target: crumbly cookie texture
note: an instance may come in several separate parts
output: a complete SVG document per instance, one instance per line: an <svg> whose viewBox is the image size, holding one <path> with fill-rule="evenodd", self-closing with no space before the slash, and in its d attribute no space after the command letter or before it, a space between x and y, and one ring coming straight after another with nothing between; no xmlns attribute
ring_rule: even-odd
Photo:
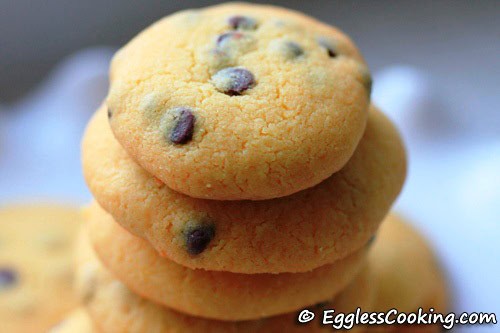
<svg viewBox="0 0 500 333"><path fill-rule="evenodd" d="M73 241L80 224L80 214L78 209L53 205L26 205L5 206L0 209L0 332L20 332L27 333L44 331L61 319L69 310L76 306L77 300L72 288L73 278Z"/></svg>
<svg viewBox="0 0 500 333"><path fill-rule="evenodd" d="M180 12L162 19L138 35L115 55L110 71L111 83L107 99L109 120L115 136L129 154L143 167L171 188L192 197L220 200L267 199L285 196L316 185L343 167L352 155L365 129L371 86L370 74L362 57L352 42L339 30L300 13L277 7L236 3Z"/></svg>
<svg viewBox="0 0 500 333"><path fill-rule="evenodd" d="M84 305L96 327L103 332L126 333L141 333L145 332L160 333L197 333L201 332L212 333L250 333L313 332L330 332L331 328L327 326L323 327L317 324L303 325L297 325L297 312L250 321L221 321L189 316L145 299L132 292L122 283L114 278L97 259L88 242L82 241L80 246L77 274L77 289L81 291L82 298ZM322 303L318 306L336 309L340 311L350 312L355 310L356 306L366 308L370 306L374 300L369 281L370 277L369 271L363 270L345 290L332 301ZM359 293L360 288L367 292Z"/></svg>
<svg viewBox="0 0 500 333"><path fill-rule="evenodd" d="M113 216L115 220L131 232L147 240L161 255L187 267L241 273L265 273L304 272L341 259L365 245L375 231L403 186L406 170L406 155L400 136L390 121L379 111L372 107L365 133L351 159L343 169L314 187L283 198L260 201L218 201L192 198L174 191L137 165L113 137L106 119L106 108L104 105L91 120L83 140L82 157L84 174L89 188L101 206Z"/></svg>
<svg viewBox="0 0 500 333"><path fill-rule="evenodd" d="M104 265L121 281L136 293L155 302L194 316L223 320L245 320L262 318L294 311L309 305L331 299L349 284L363 266L369 245L346 258L305 273L259 274L243 274L189 269L165 258L159 257L158 253L144 240L132 235L113 221L112 217L95 204L87 212L87 226L91 244Z"/></svg>

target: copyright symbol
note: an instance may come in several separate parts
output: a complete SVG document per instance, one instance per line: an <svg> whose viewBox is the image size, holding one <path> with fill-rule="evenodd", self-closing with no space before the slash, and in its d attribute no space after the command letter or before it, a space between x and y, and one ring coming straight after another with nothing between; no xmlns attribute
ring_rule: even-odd
<svg viewBox="0 0 500 333"><path fill-rule="evenodd" d="M315 315L314 313L306 309L304 310L302 310L299 315L298 318L299 323L305 323L309 322L314 319Z"/></svg>

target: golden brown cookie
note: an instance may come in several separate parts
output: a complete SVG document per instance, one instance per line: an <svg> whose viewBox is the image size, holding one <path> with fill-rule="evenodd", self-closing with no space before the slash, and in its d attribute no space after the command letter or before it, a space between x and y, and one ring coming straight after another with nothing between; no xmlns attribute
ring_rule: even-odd
<svg viewBox="0 0 500 333"><path fill-rule="evenodd" d="M316 185L343 167L352 155L365 129L371 86L371 80L367 67L355 46L342 32L303 14L277 7L236 3L180 12L162 19L139 34L116 54L112 64L110 91L107 99L110 122L115 136L129 154L143 167L173 189L192 197L221 200L259 200L286 196Z"/></svg>
<svg viewBox="0 0 500 333"><path fill-rule="evenodd" d="M400 312L417 312L420 307L427 313L431 307L435 313L442 313L447 314L449 297L445 278L428 243L413 227L395 214L390 214L383 223L373 245L373 248L369 256L369 261L375 278L377 282L377 296L375 305L373 310L377 312L386 312L392 309L396 309ZM390 325L392 326L369 327L368 332L403 332L407 333L414 332L440 332L442 328L438 325L412 326Z"/></svg>
<svg viewBox="0 0 500 333"><path fill-rule="evenodd" d="M217 201L191 198L170 189L137 165L127 154L113 137L106 120L106 111L103 106L90 122L83 141L83 167L86 180L96 199L104 209L111 213L117 222L136 235L146 239L160 254L184 266L216 271L221 270L239 273L265 273L304 272L341 259L363 246L370 239L401 189L405 178L406 166L405 151L399 135L391 122L379 111L372 107L365 133L353 156L343 169L313 188L282 198L263 201Z"/></svg>
<svg viewBox="0 0 500 333"><path fill-rule="evenodd" d="M71 309L76 305L77 300L72 288L73 278L73 245L76 232L80 224L80 214L78 209L56 205L27 205L5 206L0 209L0 332L19 333L41 332L50 327L58 321Z"/></svg>
<svg viewBox="0 0 500 333"><path fill-rule="evenodd" d="M417 231L395 214L390 214L384 221L374 241L369 255L368 266L372 275L368 281L374 292L374 302L365 306L360 306L360 314L357 319L362 318L362 313L373 314L386 313L392 309L396 309L400 313L417 313L419 306L427 313L431 307L435 313L447 314L448 302L448 295L446 282L432 251L427 243ZM396 332L409 333L423 333L440 332L443 328L439 325L375 325L356 325L345 332L358 331L384 333ZM352 295L350 311L343 318L343 324L349 324L347 316L352 314L356 298L360 298L366 291L358 287L358 295ZM335 325L339 325L340 321L333 317ZM391 315L389 319L394 320L396 315ZM316 318L320 312L316 311Z"/></svg>
<svg viewBox="0 0 500 333"><path fill-rule="evenodd" d="M77 275L77 287L80 293L84 304L96 327L104 333L181 333L259 333L306 332L311 333L332 331L327 327L323 327L316 323L298 324L296 312L252 321L224 321L205 319L186 315L142 298L132 292L123 284L114 278L101 264L88 243L82 240L81 245ZM369 271L363 271L358 276L334 301L321 304L321 306L338 309L340 311L352 311L353 303L357 306L368 307L373 301L372 294L369 290L370 285L366 280L370 278ZM366 294L357 292L361 289L367 290ZM354 295L362 297L354 302Z"/></svg>
<svg viewBox="0 0 500 333"><path fill-rule="evenodd" d="M114 222L111 216L102 210L98 205L94 204L87 211L87 225L91 242L98 256L113 274L133 291L146 298L184 313L201 317L224 320L250 320L294 311L309 305L330 299L340 292L359 272L365 262L368 246L339 261L305 273L255 274L247 274L207 271L200 269L192 270L160 256L147 242L131 234Z"/></svg>

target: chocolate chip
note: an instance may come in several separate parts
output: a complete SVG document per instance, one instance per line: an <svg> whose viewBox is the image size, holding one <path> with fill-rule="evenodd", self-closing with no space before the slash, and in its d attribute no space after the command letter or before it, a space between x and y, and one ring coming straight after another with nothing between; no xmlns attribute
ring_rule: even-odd
<svg viewBox="0 0 500 333"><path fill-rule="evenodd" d="M192 255L197 255L201 253L206 249L208 245L215 235L215 227L210 224L204 224L206 225L201 225L193 227L188 230L186 234L186 244L188 253Z"/></svg>
<svg viewBox="0 0 500 333"><path fill-rule="evenodd" d="M333 43L329 40L323 37L319 37L318 40L319 45L326 49L327 53L329 56L329 57L333 58L337 56L337 52L335 47Z"/></svg>
<svg viewBox="0 0 500 333"><path fill-rule="evenodd" d="M304 51L300 45L295 42L289 41L285 43L285 45L288 50L288 54L292 57L298 57L304 54Z"/></svg>
<svg viewBox="0 0 500 333"><path fill-rule="evenodd" d="M336 52L332 49L329 48L327 51L329 56L330 57L332 58L337 56Z"/></svg>
<svg viewBox="0 0 500 333"><path fill-rule="evenodd" d="M280 38L271 41L268 46L270 52L274 53L288 60L293 60L304 55L305 52L301 45L294 41L292 41L286 38Z"/></svg>
<svg viewBox="0 0 500 333"><path fill-rule="evenodd" d="M14 270L10 268L0 268L0 290L7 289L13 286L14 286L18 279L17 272Z"/></svg>
<svg viewBox="0 0 500 333"><path fill-rule="evenodd" d="M366 65L362 63L358 63L358 68L359 74L358 72L360 83L363 85L367 92L369 97L370 97L373 83L370 71Z"/></svg>
<svg viewBox="0 0 500 333"><path fill-rule="evenodd" d="M212 78L212 82L216 88L218 90L222 92L231 96L240 95L245 91L249 89L254 86L255 82L254 76L251 72L246 69L238 67L230 67L221 70L215 74Z"/></svg>
<svg viewBox="0 0 500 333"><path fill-rule="evenodd" d="M240 58L245 54L256 48L256 39L249 34L237 31L231 31L220 35L216 39L215 44L215 48L211 50L209 55L210 63L210 70L211 74L216 72L221 69L228 67L235 66Z"/></svg>
<svg viewBox="0 0 500 333"><path fill-rule="evenodd" d="M113 114L111 108L108 107L107 109L107 113L108 119L111 119Z"/></svg>
<svg viewBox="0 0 500 333"><path fill-rule="evenodd" d="M245 36L244 35L243 33L231 31L220 35L217 38L216 42L218 47L224 47L224 45L227 41L232 40L236 40L241 39Z"/></svg>
<svg viewBox="0 0 500 333"><path fill-rule="evenodd" d="M233 16L228 19L228 23L231 28L233 29L252 30L256 29L257 25L257 23L255 19L249 17L243 16Z"/></svg>
<svg viewBox="0 0 500 333"><path fill-rule="evenodd" d="M366 89L367 89L369 95L371 95L373 82L372 78L370 74L367 74L363 76L364 80L364 84Z"/></svg>
<svg viewBox="0 0 500 333"><path fill-rule="evenodd" d="M318 310L322 310L328 307L330 303L329 301L322 301L324 302L320 302L314 305L314 309L315 308Z"/></svg>
<svg viewBox="0 0 500 333"><path fill-rule="evenodd" d="M169 134L169 139L172 143L177 144L184 144L190 141L193 135L195 122L195 115L189 108L181 107L174 109L176 113L174 117L175 124Z"/></svg>

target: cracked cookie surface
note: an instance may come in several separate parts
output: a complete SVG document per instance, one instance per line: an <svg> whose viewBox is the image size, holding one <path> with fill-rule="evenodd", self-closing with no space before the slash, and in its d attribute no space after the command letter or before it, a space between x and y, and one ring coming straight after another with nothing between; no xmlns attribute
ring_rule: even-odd
<svg viewBox="0 0 500 333"><path fill-rule="evenodd" d="M143 167L171 188L192 197L220 200L258 200L282 197L316 185L342 168L353 154L365 128L371 87L371 80L365 62L352 42L339 30L300 13L277 7L237 3L185 11L166 17L139 34L115 55L110 72L110 89L107 100L112 130L127 152ZM171 110L190 109L189 118L184 114L170 117ZM175 130L180 122L180 134Z"/></svg>
<svg viewBox="0 0 500 333"><path fill-rule="evenodd" d="M374 233L400 191L405 178L406 168L405 151L400 137L393 124L379 111L372 107L365 133L353 156L344 168L316 186L283 198L260 201L218 201L192 198L172 190L137 165L113 137L106 118L106 107L102 106L90 122L83 140L82 155L84 175L92 193L101 206L113 216L116 221L132 233L145 239L162 255L184 266L218 271L222 270L240 273L263 273L304 272L343 258L365 245ZM189 236L195 229L200 231L195 242L189 244Z"/></svg>
<svg viewBox="0 0 500 333"><path fill-rule="evenodd" d="M344 289L359 272L365 262L368 246L361 249L346 258L304 273L258 274L244 274L210 271L199 269L193 270L162 257L145 241L131 234L121 227L105 212L95 204L87 209L86 224L88 237L96 253L104 265L122 282L139 295L178 311L195 316L223 320L244 320L255 319L289 312L330 299Z"/></svg>
<svg viewBox="0 0 500 333"><path fill-rule="evenodd" d="M90 244L83 239L80 243L77 274L77 289L83 290L86 297L88 290L93 289L91 298L84 297L86 301L84 305L96 327L103 332L126 333L141 333L145 332L158 333L197 333L201 332L212 333L279 333L286 332L295 333L331 332L331 327L314 324L306 325L298 325L296 312L254 320L244 321L222 321L189 316L158 304L141 297L131 291L121 282L115 279L111 273L101 264L92 250ZM357 305L367 309L374 301L369 282L371 277L370 271L364 268L345 289L332 301L321 303L328 308L334 308L340 311L350 312L355 310ZM360 289L366 292L359 293Z"/></svg>

